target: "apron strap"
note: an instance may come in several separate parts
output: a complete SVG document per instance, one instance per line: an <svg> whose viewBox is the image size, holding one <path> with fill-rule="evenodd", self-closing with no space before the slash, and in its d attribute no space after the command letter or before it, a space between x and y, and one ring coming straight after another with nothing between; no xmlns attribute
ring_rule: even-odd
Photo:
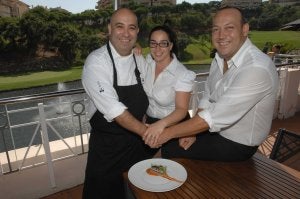
<svg viewBox="0 0 300 199"><path fill-rule="evenodd" d="M108 41L107 44L107 49L113 65L114 80L113 85L115 89L118 85L117 84L117 74L114 60L112 54L111 49ZM137 67L137 64L136 59L134 53L133 56L135 64L135 74L137 81L137 83L141 85L141 82L140 73Z"/></svg>

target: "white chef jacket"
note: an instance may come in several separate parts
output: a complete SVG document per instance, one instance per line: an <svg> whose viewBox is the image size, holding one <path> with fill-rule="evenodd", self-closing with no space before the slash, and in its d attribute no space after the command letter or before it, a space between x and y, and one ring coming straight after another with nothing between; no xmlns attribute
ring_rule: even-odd
<svg viewBox="0 0 300 199"><path fill-rule="evenodd" d="M113 65L110 57L108 53L106 45L90 53L85 62L82 75L82 83L85 90L89 97L87 108L88 116L89 120L93 116L97 109L103 114L105 119L110 122L116 117L122 114L127 107L121 102L120 102L116 91L113 86ZM127 56L123 56L119 55L111 43L109 43L114 60L118 79L117 82L119 86L124 86L137 84L136 77L134 71L136 66L133 57L133 53ZM137 65L139 69L144 64L144 58L141 56L136 56ZM145 75L141 74L141 78Z"/></svg>
<svg viewBox="0 0 300 199"><path fill-rule="evenodd" d="M176 91L191 92L196 74L188 69L178 61L175 54L173 54L173 59L169 65L159 74L156 80L154 80L155 76L155 69L156 65L155 62L149 54L146 58L148 64L144 70L145 75L144 80L144 88L149 100L149 106L147 110L147 114L151 117L161 119L165 117L175 110L175 97Z"/></svg>
<svg viewBox="0 0 300 199"><path fill-rule="evenodd" d="M197 114L206 121L210 127L209 131L214 132L219 132L221 136L238 143L250 146L259 146L266 138L270 129L272 120L275 101L277 95L278 83L278 75L274 64L270 58L253 45L249 39L247 39L237 53L227 62L229 67L228 71L223 76L223 61L217 53L211 65L209 76L206 82L204 95L199 104L199 108L205 109Z"/></svg>

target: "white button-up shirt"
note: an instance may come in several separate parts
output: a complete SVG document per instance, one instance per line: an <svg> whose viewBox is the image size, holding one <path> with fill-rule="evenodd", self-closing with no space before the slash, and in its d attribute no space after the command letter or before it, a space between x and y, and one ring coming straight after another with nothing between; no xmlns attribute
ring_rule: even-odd
<svg viewBox="0 0 300 199"><path fill-rule="evenodd" d="M173 59L169 65L161 72L155 80L155 69L156 65L154 61L149 54L146 59L148 64L147 68L145 68L144 88L149 100L149 106L147 110L147 113L150 117L162 119L171 113L175 110L175 99L176 91L191 92L196 74L192 71L189 70L177 60L175 54L173 54Z"/></svg>
<svg viewBox="0 0 300 199"><path fill-rule="evenodd" d="M97 109L102 113L107 121L112 121L116 117L123 113L127 107L121 102L120 102L116 91L113 86L113 65L110 57L107 50L106 45L105 45L100 48L92 52L87 58L84 65L82 76L82 83L85 90L89 97L88 105L87 107L88 117L91 118ZM134 62L133 53L128 56L120 56L114 48L110 42L110 45L116 68L117 76L118 80L117 81L118 85L122 86L138 84L136 78L134 71L136 66ZM135 56L137 63L139 69L144 64L144 58L141 56ZM142 73L140 77L144 76Z"/></svg>
<svg viewBox="0 0 300 199"><path fill-rule="evenodd" d="M278 83L278 75L275 67L271 59L257 48L247 39L237 53L228 62L229 70L223 75L223 61L217 53L211 65L209 76L206 83L205 89L205 93L199 104L199 108L205 109L197 114L208 123L210 132L219 132L221 136L238 143L250 146L259 146L266 138L270 129L273 115L275 100L277 95Z"/></svg>

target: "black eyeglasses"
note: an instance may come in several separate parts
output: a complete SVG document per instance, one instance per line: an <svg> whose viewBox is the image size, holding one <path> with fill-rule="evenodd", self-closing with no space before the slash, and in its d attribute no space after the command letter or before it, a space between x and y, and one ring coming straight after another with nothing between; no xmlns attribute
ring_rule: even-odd
<svg viewBox="0 0 300 199"><path fill-rule="evenodd" d="M162 41L159 43L158 43L154 41L150 41L149 46L151 48L156 48L158 46L162 48L166 48L169 47L170 43L169 41L164 40Z"/></svg>

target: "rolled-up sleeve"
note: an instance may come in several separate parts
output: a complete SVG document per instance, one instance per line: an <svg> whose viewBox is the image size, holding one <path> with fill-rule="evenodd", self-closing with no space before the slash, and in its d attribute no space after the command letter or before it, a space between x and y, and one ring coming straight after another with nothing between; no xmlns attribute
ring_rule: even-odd
<svg viewBox="0 0 300 199"><path fill-rule="evenodd" d="M203 109L207 108L209 107L211 103L209 101L209 93L210 93L209 89L207 85L208 83L208 79L205 83L205 89L204 93L200 99L198 106L198 108Z"/></svg>

